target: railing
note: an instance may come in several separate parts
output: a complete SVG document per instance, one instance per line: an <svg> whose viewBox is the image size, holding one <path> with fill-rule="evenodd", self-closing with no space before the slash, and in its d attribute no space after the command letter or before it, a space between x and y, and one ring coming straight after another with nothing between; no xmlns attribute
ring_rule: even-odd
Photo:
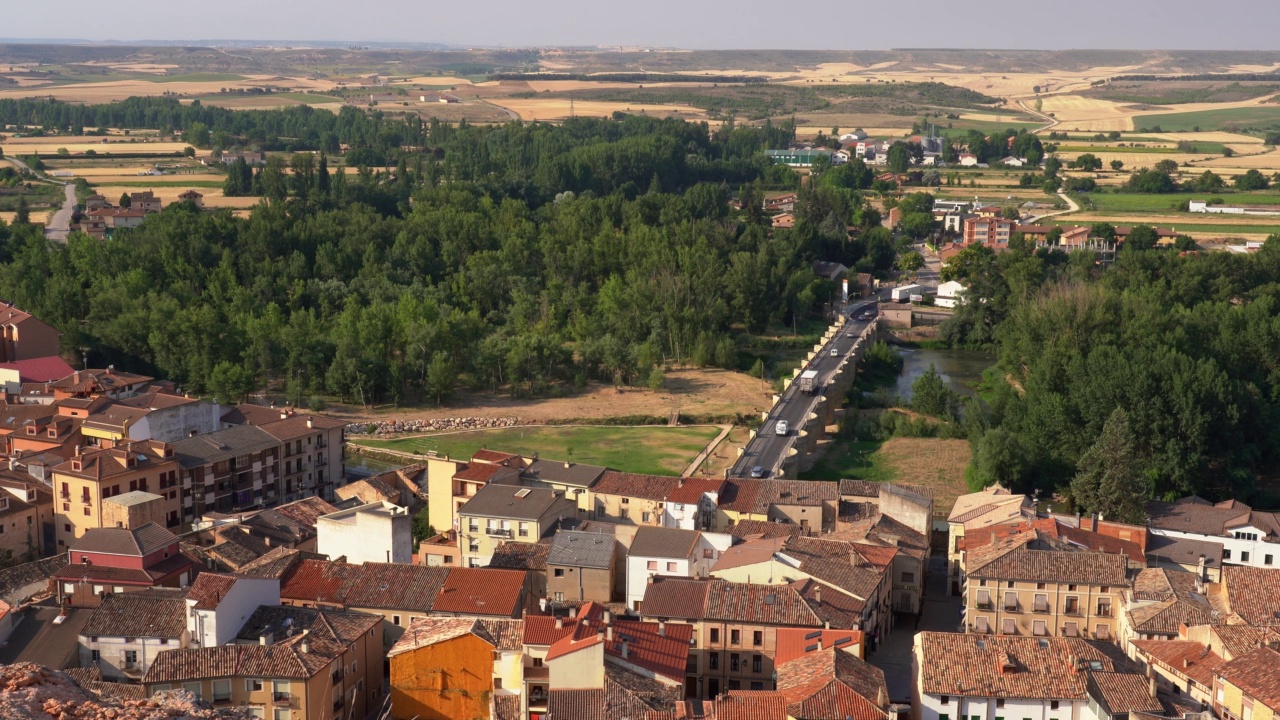
<svg viewBox="0 0 1280 720"><path fill-rule="evenodd" d="M1099 606L1097 609L1096 615L1100 617L1110 617L1112 614L1112 609L1110 605L1106 606Z"/></svg>
<svg viewBox="0 0 1280 720"><path fill-rule="evenodd" d="M513 537L512 530L507 529L487 527L485 533L491 537L500 537L509 539Z"/></svg>
<svg viewBox="0 0 1280 720"><path fill-rule="evenodd" d="M983 602L979 601L976 605L977 609L984 610L992 610L994 606L992 602Z"/></svg>
<svg viewBox="0 0 1280 720"><path fill-rule="evenodd" d="M1067 605L1063 613L1067 615L1077 616L1082 615L1078 606Z"/></svg>
<svg viewBox="0 0 1280 720"><path fill-rule="evenodd" d="M1010 603L1006 602L1004 605L1004 610L1007 612L1015 612L1015 613L1020 611L1020 605L1017 603Z"/></svg>
<svg viewBox="0 0 1280 720"><path fill-rule="evenodd" d="M1035 604L1033 611L1036 613L1042 613L1046 614L1050 612L1048 605Z"/></svg>
<svg viewBox="0 0 1280 720"><path fill-rule="evenodd" d="M293 697L291 693L285 692L272 692L272 702L279 705L293 705Z"/></svg>

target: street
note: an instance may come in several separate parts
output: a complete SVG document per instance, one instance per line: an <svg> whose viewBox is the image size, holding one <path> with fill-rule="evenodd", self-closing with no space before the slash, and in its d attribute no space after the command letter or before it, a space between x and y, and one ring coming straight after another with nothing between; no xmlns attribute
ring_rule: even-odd
<svg viewBox="0 0 1280 720"><path fill-rule="evenodd" d="M911 702L911 676L912 650L915 633L922 631L934 631L955 632L960 622L961 598L947 595L945 557L939 557L941 563L931 562L927 586L918 628L912 615L898 615L898 623L888 637L866 660L884 672L891 703Z"/></svg>
<svg viewBox="0 0 1280 720"><path fill-rule="evenodd" d="M65 242L69 233L72 214L77 203L74 184L52 180L48 181L64 186L65 199L63 205L52 217L45 227L46 238L60 242ZM16 166L21 170L25 170L38 178L48 180L17 157L5 157L4 159Z"/></svg>
<svg viewBox="0 0 1280 720"><path fill-rule="evenodd" d="M735 464L731 473L734 477L747 477L752 467L761 466L766 472L766 477L774 477L796 435L817 403L819 394L809 395L802 392L794 381L784 392L780 400L772 409L768 417L761 425L756 436L748 444L745 452ZM842 362L853 353L859 338L872 321L856 320L855 315L865 307L875 304L878 299L874 297L851 305L846 310L850 318L839 333L822 348L814 359L801 369L818 371L817 386L822 387L828 383ZM777 435L775 429L778 421L786 421L789 427L786 435ZM838 356L832 358L830 351L833 346L838 350ZM850 331L855 338L846 337Z"/></svg>

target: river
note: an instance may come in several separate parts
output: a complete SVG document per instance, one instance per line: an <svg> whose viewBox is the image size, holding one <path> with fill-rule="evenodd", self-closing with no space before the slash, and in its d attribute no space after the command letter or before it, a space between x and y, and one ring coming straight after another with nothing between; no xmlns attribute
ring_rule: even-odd
<svg viewBox="0 0 1280 720"><path fill-rule="evenodd" d="M975 388L982 380L982 372L995 363L995 357L991 354L979 351L938 348L920 348L896 346L904 361L904 368L893 389L894 394L909 401L913 383L933 365L952 390L964 397L977 395Z"/></svg>
<svg viewBox="0 0 1280 720"><path fill-rule="evenodd" d="M344 458L345 472L346 477L351 480L361 479L402 467L408 463L395 463L373 458L354 452L348 452Z"/></svg>

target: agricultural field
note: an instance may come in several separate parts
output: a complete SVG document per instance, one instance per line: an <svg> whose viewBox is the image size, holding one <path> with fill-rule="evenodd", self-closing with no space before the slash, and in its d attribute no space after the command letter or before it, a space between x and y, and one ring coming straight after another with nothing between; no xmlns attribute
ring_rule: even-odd
<svg viewBox="0 0 1280 720"><path fill-rule="evenodd" d="M964 473L971 459L971 451L967 440L924 438L893 438L884 442L836 441L818 461L812 470L799 474L802 479L822 480L859 479L881 482L893 482L926 486L934 492L935 514L948 515L958 495L968 492L964 479Z"/></svg>
<svg viewBox="0 0 1280 720"><path fill-rule="evenodd" d="M1184 80L1145 80L1141 81L1115 81L1084 91L1081 95L1122 103L1156 105L1173 105L1195 103L1237 102L1280 93L1280 82L1275 82Z"/></svg>
<svg viewBox="0 0 1280 720"><path fill-rule="evenodd" d="M713 426L672 427L656 426L627 427L609 426L523 426L519 427L417 436L388 440L354 438L350 442L369 447L416 453L434 452L455 457L470 457L475 451L483 448L496 449L528 456L535 453L544 458L605 466L629 472L659 475L679 475L706 445L720 433L720 428Z"/></svg>
<svg viewBox="0 0 1280 720"><path fill-rule="evenodd" d="M1203 130L1235 131L1246 128L1273 128L1280 127L1280 105L1273 104L1265 105L1254 104L1250 106L1216 109L1212 108L1190 111L1159 114L1137 114L1131 119L1136 128L1158 128L1166 132L1180 132L1191 131L1196 128Z"/></svg>
<svg viewBox="0 0 1280 720"><path fill-rule="evenodd" d="M125 155L179 155L190 145L184 142L160 141L157 135L144 135L138 136L111 135L107 136L62 136L8 137L0 142L7 155L23 155L38 154L43 158L55 158L60 148L73 155L82 155L92 151L94 156Z"/></svg>

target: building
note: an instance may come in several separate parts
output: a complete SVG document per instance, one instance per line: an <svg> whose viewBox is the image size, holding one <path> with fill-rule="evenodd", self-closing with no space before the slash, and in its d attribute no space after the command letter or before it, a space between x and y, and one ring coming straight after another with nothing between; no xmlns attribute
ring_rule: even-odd
<svg viewBox="0 0 1280 720"><path fill-rule="evenodd" d="M550 553L551 539L545 538L537 544L508 542L498 545L487 567L518 570L526 572L526 598L548 598L548 576L547 561Z"/></svg>
<svg viewBox="0 0 1280 720"><path fill-rule="evenodd" d="M14 470L0 469L0 557L6 557L12 561L33 560L44 556L46 547L52 548L53 506L52 495L44 484L29 475Z"/></svg>
<svg viewBox="0 0 1280 720"><path fill-rule="evenodd" d="M316 520L317 552L335 558L345 556L349 563L379 562L412 563L412 519L406 509L386 501L379 501L321 516Z"/></svg>
<svg viewBox="0 0 1280 720"><path fill-rule="evenodd" d="M836 538L865 546L876 546L895 549L891 566L888 570L892 587L892 609L898 612L917 613L921 612L929 553L929 531L921 532L905 524L882 510L867 518L841 524L836 533L825 537ZM931 520L932 498L928 498L928 512L922 516ZM882 501L879 507L884 508L888 503Z"/></svg>
<svg viewBox="0 0 1280 720"><path fill-rule="evenodd" d="M757 520L795 524L814 533L834 531L839 510L839 490L837 484L829 482L774 479L762 480L735 478L727 482L719 499L715 524L710 529L724 533L742 520Z"/></svg>
<svg viewBox="0 0 1280 720"><path fill-rule="evenodd" d="M1222 570L1222 582L1216 587L1210 589L1222 620L1228 623L1248 625L1254 627L1280 627L1280 570L1249 567L1226 566Z"/></svg>
<svg viewBox="0 0 1280 720"><path fill-rule="evenodd" d="M383 648L380 641L382 617L297 607L266 606L257 609L228 645L164 651L157 655L143 680L147 695L170 689L188 690L207 702L239 706L258 717L322 720L365 717L382 703Z"/></svg>
<svg viewBox="0 0 1280 720"><path fill-rule="evenodd" d="M983 245L996 249L1006 248L1012 234L1018 231L1017 221L1004 219L978 216L965 218L963 225L963 244L967 246L978 245Z"/></svg>
<svg viewBox="0 0 1280 720"><path fill-rule="evenodd" d="M226 645L234 641L239 631L259 607L280 604L280 583L278 579L239 575L235 576L206 572L200 574L190 588L185 597L187 632L191 646L209 648Z"/></svg>
<svg viewBox="0 0 1280 720"><path fill-rule="evenodd" d="M1197 540L1152 534L1148 538L1146 549L1147 564L1152 567L1158 567L1189 572L1200 572L1202 565L1205 580L1216 583L1220 581L1224 548L1221 542Z"/></svg>
<svg viewBox="0 0 1280 720"><path fill-rule="evenodd" d="M173 446L163 442L147 441L106 449L78 448L75 456L51 469L51 479L55 494L54 502L55 532L59 550L70 546L89 530L104 527L103 516L104 499L131 491L155 492L161 496L164 526L175 530L181 525L179 490L180 465Z"/></svg>
<svg viewBox="0 0 1280 720"><path fill-rule="evenodd" d="M222 428L220 419L226 408L217 404L152 388L118 401L116 405L142 411L124 439L129 440L156 440L172 443L194 435L214 432Z"/></svg>
<svg viewBox="0 0 1280 720"><path fill-rule="evenodd" d="M968 529L986 527L1021 519L1033 518L1035 514L1033 502L1024 495L1014 495L1000 485L993 485L979 492L960 496L956 501L948 517L948 584L953 595L961 595L961 585L964 581L963 562L963 539Z"/></svg>
<svg viewBox="0 0 1280 720"><path fill-rule="evenodd" d="M182 192L177 196L178 202L190 202L198 209L203 209L204 205L203 194L193 189Z"/></svg>
<svg viewBox="0 0 1280 720"><path fill-rule="evenodd" d="M79 634L80 667L97 668L106 681L137 682L143 678L158 652L188 647L189 633L186 616L185 590L155 588L137 592L107 595L92 613Z"/></svg>
<svg viewBox="0 0 1280 720"><path fill-rule="evenodd" d="M934 303L941 307L954 308L958 305L963 302L963 293L967 290L966 286L959 282L954 280L941 283L938 287L938 293Z"/></svg>
<svg viewBox="0 0 1280 720"><path fill-rule="evenodd" d="M455 718L526 718L523 667L524 621L465 618L431 618L416 619L389 652L392 717L401 720L451 720ZM493 710L513 704L516 713L499 715Z"/></svg>
<svg viewBox="0 0 1280 720"><path fill-rule="evenodd" d="M464 566L480 567L488 564L498 543L510 541L534 543L557 528L562 520L577 517L577 506L554 489L494 484L485 484L458 510L457 519L460 551Z"/></svg>
<svg viewBox="0 0 1280 720"><path fill-rule="evenodd" d="M130 193L130 198L129 209L146 213L158 212L162 210L163 205L161 200L154 195L153 191L148 190L144 191Z"/></svg>
<svg viewBox="0 0 1280 720"><path fill-rule="evenodd" d="M60 355L60 332L26 312L17 308L11 303L0 303L0 362L8 363Z"/></svg>
<svg viewBox="0 0 1280 720"><path fill-rule="evenodd" d="M648 587L641 605L645 620L667 624L680 623L692 626L692 641L689 645L688 669L685 692L688 697L713 698L730 689L774 690L774 662L778 629L792 627L824 628L824 622L797 588L790 585L774 586L727 582L720 579L709 580L654 577Z"/></svg>
<svg viewBox="0 0 1280 720"><path fill-rule="evenodd" d="M1173 571L1163 568L1143 569L1134 579L1131 587L1125 591L1119 631L1121 647L1128 650L1135 640L1171 640L1177 638L1182 627L1214 623L1215 613L1207 596L1203 576L1181 571Z"/></svg>
<svg viewBox="0 0 1280 720"><path fill-rule="evenodd" d="M1273 718L1280 713L1280 652L1272 646L1263 646L1244 654L1217 667L1213 672L1213 711L1218 717L1236 720Z"/></svg>
<svg viewBox="0 0 1280 720"><path fill-rule="evenodd" d="M965 586L965 627L969 633L1020 636L1086 638L1108 641L1117 641L1119 607L1127 584L1127 559L1124 555L1089 551L1035 550L1021 547L1008 551L997 546L993 552L970 557Z"/></svg>
<svg viewBox="0 0 1280 720"><path fill-rule="evenodd" d="M1280 214L1280 208L1272 205L1227 205L1193 200L1188 202L1188 211L1195 213L1241 215L1254 215L1263 216Z"/></svg>
<svg viewBox="0 0 1280 720"><path fill-rule="evenodd" d="M643 527L638 529L627 553L626 566L626 605L633 611L640 611L644 595L648 587L648 578L655 576L698 578L707 578L721 556L732 544L732 536L718 533L708 533L670 528Z"/></svg>
<svg viewBox="0 0 1280 720"><path fill-rule="evenodd" d="M541 459L534 457L521 472L520 477L524 484L540 487L549 487L562 493L564 497L575 502L581 514L591 511L588 492L606 471L605 467L576 463Z"/></svg>
<svg viewBox="0 0 1280 720"><path fill-rule="evenodd" d="M801 148L803 149L771 150L764 151L767 156L775 163L783 164L792 167L810 167L818 157L825 157L829 162L832 157L832 152L824 149Z"/></svg>
<svg viewBox="0 0 1280 720"><path fill-rule="evenodd" d="M450 460L447 456L443 458L430 457L426 459L428 494L434 500L427 505L431 527L442 533L460 528L458 514L459 509L488 484L519 485L522 462L519 458L499 463L486 462L474 459L470 462ZM443 498L451 498L447 503Z"/></svg>
<svg viewBox="0 0 1280 720"><path fill-rule="evenodd" d="M1185 696L1207 708L1213 704L1214 671L1226 661L1202 643L1190 639L1187 627L1172 639L1132 640L1130 651L1135 659L1146 666L1159 689L1177 696Z"/></svg>
<svg viewBox="0 0 1280 720"><path fill-rule="evenodd" d="M855 655L837 647L828 647L815 650L777 665L777 689L787 701L787 717L821 720L888 720L892 716L888 692L883 672Z"/></svg>
<svg viewBox="0 0 1280 720"><path fill-rule="evenodd" d="M1235 500L1214 504L1192 495L1171 503L1150 501L1147 507L1150 533L1159 536L1218 543L1222 545L1222 564L1258 567L1280 567L1280 514L1257 511Z"/></svg>
<svg viewBox="0 0 1280 720"><path fill-rule="evenodd" d="M118 528L92 528L73 544L68 552L68 564L53 575L58 602L78 607L97 607L106 595L132 592L152 587L187 587L193 578L196 570L195 563L180 550L177 537L159 525L151 523L136 529Z"/></svg>
<svg viewBox="0 0 1280 720"><path fill-rule="evenodd" d="M1029 718L1036 720L1123 720L1133 713L1151 713L1161 717L1164 712L1147 679L1083 639L991 636L923 631L915 636L912 661L913 691L911 720L946 720L963 717L972 720L993 720L998 717Z"/></svg>
<svg viewBox="0 0 1280 720"><path fill-rule="evenodd" d="M555 603L595 601L606 604L614 599L618 561L617 543L613 536L601 533L560 530L553 537L546 560L547 597Z"/></svg>

